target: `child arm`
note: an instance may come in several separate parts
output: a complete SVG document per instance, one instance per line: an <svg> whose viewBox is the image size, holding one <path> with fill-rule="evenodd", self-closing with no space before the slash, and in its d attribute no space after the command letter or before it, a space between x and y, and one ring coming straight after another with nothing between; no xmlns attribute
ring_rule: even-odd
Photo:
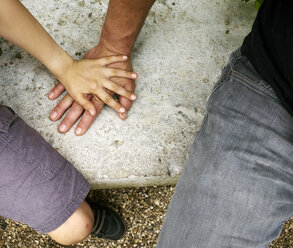
<svg viewBox="0 0 293 248"><path fill-rule="evenodd" d="M0 0L0 36L10 41L28 52L43 63L55 76L62 72L64 67L73 63L73 58L60 47L56 43L40 24L18 0Z"/></svg>
<svg viewBox="0 0 293 248"><path fill-rule="evenodd" d="M119 77L136 78L136 74L129 72L107 68L105 62L114 63L111 61L121 61L126 59L121 56L110 59L112 57L95 60L86 60L76 61L57 44L40 24L18 0L0 0L0 36L10 41L28 52L44 64L65 87L75 100L93 115L95 115L95 109L93 105L87 98L87 94L93 93L110 106L119 112L123 111L123 107L111 98L104 89L114 89L116 93L121 94L131 100L135 99L130 92L112 82L109 78L117 76Z"/></svg>

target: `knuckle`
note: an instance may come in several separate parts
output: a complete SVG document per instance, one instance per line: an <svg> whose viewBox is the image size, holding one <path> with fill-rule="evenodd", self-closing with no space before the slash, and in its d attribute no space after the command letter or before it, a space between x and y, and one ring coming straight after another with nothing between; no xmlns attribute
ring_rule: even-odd
<svg viewBox="0 0 293 248"><path fill-rule="evenodd" d="M103 63L106 64L110 62L110 58L109 57L105 57L104 59L103 57Z"/></svg>
<svg viewBox="0 0 293 248"><path fill-rule="evenodd" d="M107 93L111 96L115 95L115 92L108 89L105 89Z"/></svg>
<svg viewBox="0 0 293 248"><path fill-rule="evenodd" d="M75 119L73 115L71 114L73 113L68 113L64 119L63 122L67 124L66 125L67 127L71 127L75 121Z"/></svg>
<svg viewBox="0 0 293 248"><path fill-rule="evenodd" d="M111 86L112 90L112 91L116 92L117 94L119 90L120 92L120 86L114 83L112 83L112 88Z"/></svg>
<svg viewBox="0 0 293 248"><path fill-rule="evenodd" d="M120 69L113 69L115 68L111 69L112 70L111 73L113 74L118 75L120 71L118 70Z"/></svg>
<svg viewBox="0 0 293 248"><path fill-rule="evenodd" d="M54 89L57 90L63 90L64 88L64 86L60 83L58 83L55 87Z"/></svg>
<svg viewBox="0 0 293 248"><path fill-rule="evenodd" d="M122 87L118 87L118 94L121 95L126 96L131 95L127 92L129 91L127 91Z"/></svg>
<svg viewBox="0 0 293 248"><path fill-rule="evenodd" d="M81 113L83 110L82 106L80 104L76 103L75 104L72 109L73 110L76 112L77 112Z"/></svg>
<svg viewBox="0 0 293 248"><path fill-rule="evenodd" d="M84 110L89 111L91 109L91 105L90 105L86 103L84 104L83 105Z"/></svg>
<svg viewBox="0 0 293 248"><path fill-rule="evenodd" d="M75 101L79 104L81 104L82 101L78 95L74 96L73 95L74 101Z"/></svg>
<svg viewBox="0 0 293 248"><path fill-rule="evenodd" d="M66 110L62 108L60 108L62 107L58 105L52 110L58 114L62 113Z"/></svg>
<svg viewBox="0 0 293 248"><path fill-rule="evenodd" d="M108 75L111 77L115 76L117 74L115 69L113 69L109 68L108 71Z"/></svg>
<svg viewBox="0 0 293 248"><path fill-rule="evenodd" d="M111 77L111 73L109 72L109 68L105 67L101 67L103 68L100 68L100 72L104 75L103 78L107 78Z"/></svg>
<svg viewBox="0 0 293 248"><path fill-rule="evenodd" d="M99 104L103 104L103 102L99 97L95 96L93 98L94 102L98 103Z"/></svg>
<svg viewBox="0 0 293 248"><path fill-rule="evenodd" d="M109 103L112 101L112 97L108 95L104 97L103 101L108 104Z"/></svg>
<svg viewBox="0 0 293 248"><path fill-rule="evenodd" d="M76 98L76 100L80 105L84 105L85 104L85 100L82 96L77 94L74 98L75 100Z"/></svg>
<svg viewBox="0 0 293 248"><path fill-rule="evenodd" d="M94 91L98 89L98 87L97 83L93 82L91 82L90 84L89 82L89 87L91 91Z"/></svg>
<svg viewBox="0 0 293 248"><path fill-rule="evenodd" d="M63 99L64 99L65 102L69 102L73 101L72 97L68 94L66 94Z"/></svg>
<svg viewBox="0 0 293 248"><path fill-rule="evenodd" d="M59 103L53 110L54 111L58 113L62 113L66 111L66 107L65 107Z"/></svg>
<svg viewBox="0 0 293 248"><path fill-rule="evenodd" d="M82 105L85 110L89 110L91 106L87 103L85 103Z"/></svg>

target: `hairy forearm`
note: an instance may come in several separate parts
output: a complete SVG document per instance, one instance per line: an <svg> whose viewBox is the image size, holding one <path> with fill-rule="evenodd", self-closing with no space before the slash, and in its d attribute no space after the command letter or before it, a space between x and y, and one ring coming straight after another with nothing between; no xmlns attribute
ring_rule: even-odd
<svg viewBox="0 0 293 248"><path fill-rule="evenodd" d="M27 10L18 0L0 0L0 36L10 41L28 52L43 63L56 77L67 65L73 61L71 57L59 46L56 43L39 23Z"/></svg>
<svg viewBox="0 0 293 248"><path fill-rule="evenodd" d="M126 54L130 54L135 42L138 35L144 23L146 17L155 0L110 0L107 14L105 22L103 27L101 36L100 43L106 46L106 47L114 52Z"/></svg>

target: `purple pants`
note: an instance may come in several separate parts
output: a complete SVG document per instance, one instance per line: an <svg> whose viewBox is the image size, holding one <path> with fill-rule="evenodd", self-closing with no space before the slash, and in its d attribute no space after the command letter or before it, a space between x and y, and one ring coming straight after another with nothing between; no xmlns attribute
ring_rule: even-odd
<svg viewBox="0 0 293 248"><path fill-rule="evenodd" d="M13 112L10 108L0 105L0 215L29 225L37 231L41 233L46 233L54 230L68 219L84 200L90 190L90 186L80 173L33 129L26 124L22 119Z"/></svg>

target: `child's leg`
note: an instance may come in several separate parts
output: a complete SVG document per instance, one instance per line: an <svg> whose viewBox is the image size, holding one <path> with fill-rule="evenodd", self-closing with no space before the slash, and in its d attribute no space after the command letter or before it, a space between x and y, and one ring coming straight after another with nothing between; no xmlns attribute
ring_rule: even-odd
<svg viewBox="0 0 293 248"><path fill-rule="evenodd" d="M121 238L126 230L120 217L114 211L109 208L92 203L90 205L84 200L90 189L90 185L78 171L40 136L35 130L30 127L9 108L0 105L0 208L0 215L27 224L40 233L48 233L53 239L62 244L68 245L82 241L91 233L95 237L116 240Z"/></svg>
<svg viewBox="0 0 293 248"><path fill-rule="evenodd" d="M57 242L64 245L68 245L77 243L82 241L89 236L93 228L94 220L94 215L90 207L86 201L83 201L79 207L63 224L53 231L48 233L49 236Z"/></svg>
<svg viewBox="0 0 293 248"><path fill-rule="evenodd" d="M94 220L92 211L88 205L84 200L90 189L90 185L78 171L40 136L35 130L30 127L9 108L0 105L0 200L0 215L27 224L40 233L49 233L58 242L69 244L73 242L80 241L91 233Z"/></svg>

